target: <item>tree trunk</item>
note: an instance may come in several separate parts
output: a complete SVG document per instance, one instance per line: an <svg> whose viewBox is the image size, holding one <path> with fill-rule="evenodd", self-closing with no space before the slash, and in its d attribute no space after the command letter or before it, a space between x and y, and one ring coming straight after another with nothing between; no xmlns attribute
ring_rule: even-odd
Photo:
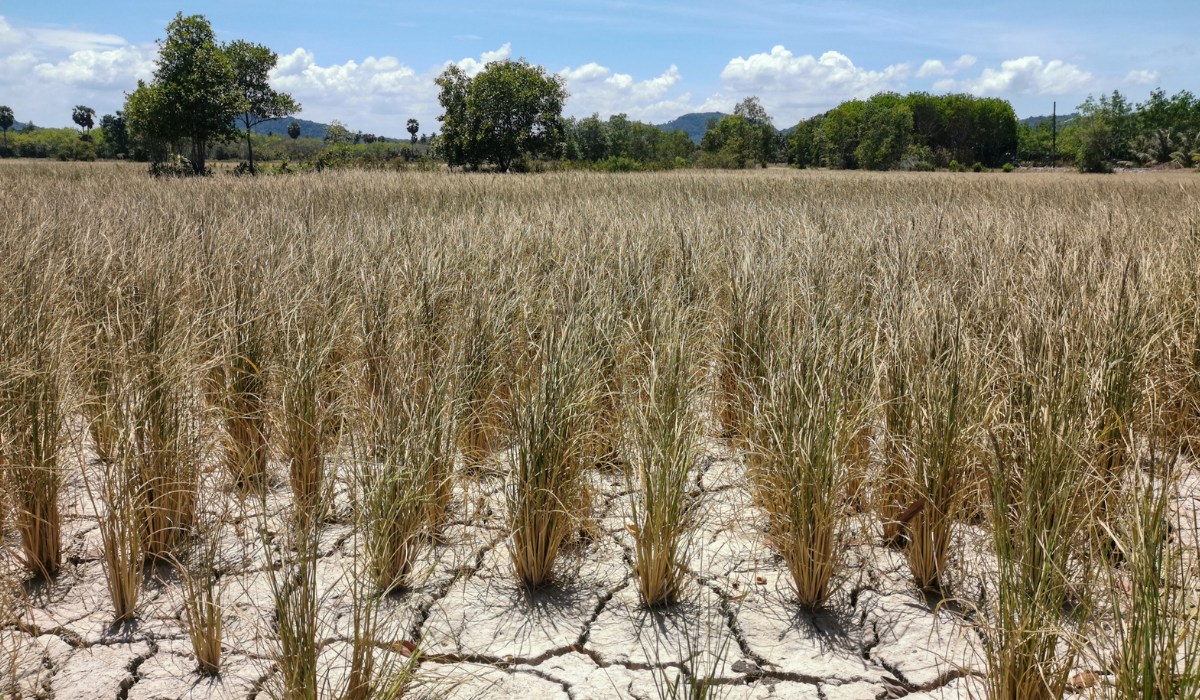
<svg viewBox="0 0 1200 700"><path fill-rule="evenodd" d="M253 152L251 134L249 126L247 128L247 139L250 171L251 175L256 175L255 170Z"/></svg>
<svg viewBox="0 0 1200 700"><path fill-rule="evenodd" d="M206 149L203 141L193 139L192 146L191 164L195 175L203 175L205 170Z"/></svg>

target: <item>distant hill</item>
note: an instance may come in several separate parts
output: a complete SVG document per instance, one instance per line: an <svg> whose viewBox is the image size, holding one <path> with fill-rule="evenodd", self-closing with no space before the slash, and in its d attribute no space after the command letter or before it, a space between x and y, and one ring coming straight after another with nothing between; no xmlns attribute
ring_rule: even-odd
<svg viewBox="0 0 1200 700"><path fill-rule="evenodd" d="M669 122L655 126L661 130L669 132L679 129L686 132L693 141L699 144L707 129L706 124L707 120L711 118L721 119L726 114L718 112L710 112L706 113L691 113L683 115Z"/></svg>
<svg viewBox="0 0 1200 700"><path fill-rule="evenodd" d="M288 125L293 121L299 123L301 127L301 132L300 136L306 138L323 139L325 135L326 124L316 122L299 118L286 118L267 121L257 125L253 129L253 133L265 135L269 134L286 135ZM396 142L400 139L384 137L385 141Z"/></svg>
<svg viewBox="0 0 1200 700"><path fill-rule="evenodd" d="M1053 115L1043 115L1030 117L1019 120L1020 123L1032 128L1043 122L1051 119ZM1071 114L1057 115L1057 121L1060 126L1066 124L1079 116L1079 113L1069 113Z"/></svg>

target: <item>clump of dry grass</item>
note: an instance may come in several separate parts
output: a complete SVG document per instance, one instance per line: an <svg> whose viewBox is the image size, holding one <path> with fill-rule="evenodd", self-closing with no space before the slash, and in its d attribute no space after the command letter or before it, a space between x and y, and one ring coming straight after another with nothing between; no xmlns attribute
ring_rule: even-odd
<svg viewBox="0 0 1200 700"><path fill-rule="evenodd" d="M767 356L774 341L773 328L777 301L773 282L762 272L755 273L753 265L761 264L761 259L747 254L735 270L731 270L725 295L726 312L720 328L717 355L717 372L718 390L717 421L723 436L744 444L752 430L754 403L765 379Z"/></svg>
<svg viewBox="0 0 1200 700"><path fill-rule="evenodd" d="M667 310L652 320L649 342L644 349L646 374L632 389L632 396L627 400L632 459L626 466L626 482L633 495L629 515L634 541L634 573L642 603L649 607L673 604L679 599L687 582L687 561L698 516L691 477L699 452L700 425L695 406L698 381L697 363L690 319L680 312Z"/></svg>
<svg viewBox="0 0 1200 700"><path fill-rule="evenodd" d="M917 409L907 365L908 350L902 339L892 339L889 344L887 363L882 382L882 400L885 432L883 440L883 474L878 483L875 510L880 520L884 543L899 544L904 531L907 517L911 516L910 510L913 506L904 487L911 460L913 423Z"/></svg>
<svg viewBox="0 0 1200 700"><path fill-rule="evenodd" d="M0 471L13 515L13 522L20 535L20 558L26 569L35 575L51 577L61 566L61 517L59 499L63 478L60 460L64 437L64 422L69 414L65 395L60 318L53 307L56 302L51 279L39 276L29 269L10 290L14 293L0 295L0 353Z"/></svg>
<svg viewBox="0 0 1200 700"><path fill-rule="evenodd" d="M916 585L922 589L946 592L952 527L962 511L968 468L967 444L975 412L974 375L963 345L961 322L951 309L936 305L915 332L921 334L907 369L914 394L908 462L901 489L914 511L905 523L908 540L905 552Z"/></svg>
<svg viewBox="0 0 1200 700"><path fill-rule="evenodd" d="M129 415L131 444L121 447L131 450L133 471L123 476L134 480L142 510L141 519L143 548L148 557L160 557L170 553L194 522L200 469L204 453L203 426L192 376L195 366L189 322L183 318L184 311L171 299L171 278L164 272L133 287L129 307L135 319L126 359L133 376L122 390L130 393Z"/></svg>
<svg viewBox="0 0 1200 700"><path fill-rule="evenodd" d="M850 380L859 370L864 355L858 349L863 340L853 325L843 324L826 309L793 312L768 363L767 378L756 408L755 456L751 463L750 475L757 503L767 512L769 544L781 555L790 573L798 602L808 610L822 607L835 590L834 578L842 566L843 552L839 539L845 535L847 490L851 476L851 466L846 459L847 448L863 417L846 404Z"/></svg>
<svg viewBox="0 0 1200 700"><path fill-rule="evenodd" d="M203 675L212 675L220 672L223 653L223 618L225 611L222 604L224 589L220 569L220 528L226 520L228 508L218 507L208 508L198 520L197 526L180 557L174 562L182 583L184 618L199 672Z"/></svg>
<svg viewBox="0 0 1200 700"><path fill-rule="evenodd" d="M476 301L470 306L460 331L458 369L456 388L461 418L459 443L464 462L472 468L483 463L502 445L504 433L504 391L503 376L508 322L510 315L506 307L512 302L509 296L488 295Z"/></svg>
<svg viewBox="0 0 1200 700"><path fill-rule="evenodd" d="M590 394L586 381L589 375L579 343L577 320L569 316L545 324L535 341L531 366L513 402L511 421L511 464L505 493L508 535L506 543L517 577L528 586L538 587L550 582L560 553L590 509L588 489L584 479L584 460L581 450Z"/></svg>
<svg viewBox="0 0 1200 700"><path fill-rule="evenodd" d="M330 403L331 387L335 380L333 373L337 319L328 319L322 310L303 302L283 323L279 364L277 370L280 393L278 416L274 422L278 426L283 456L287 464L292 493L301 514L316 509L318 502L328 499L326 452L338 408Z"/></svg>
<svg viewBox="0 0 1200 700"><path fill-rule="evenodd" d="M264 308L269 302L264 298L263 281L254 279L236 279L231 282L228 301L213 293L214 308L210 314L210 366L206 375L208 401L218 412L218 419L224 434L224 462L226 470L235 485L244 490L261 487L267 475L271 440L269 404L270 400L268 371L272 361L272 315ZM234 267L234 273L242 273L242 268Z"/></svg>
<svg viewBox="0 0 1200 700"><path fill-rule="evenodd" d="M131 621L136 614L145 574L146 536L142 517L146 508L143 496L136 481L129 476L137 470L132 451L128 448L131 438L126 431L118 440L118 452L104 466L99 489L102 507L98 524L103 544L103 563L107 586L117 622ZM98 501L89 483L89 495L95 505Z"/></svg>
<svg viewBox="0 0 1200 700"><path fill-rule="evenodd" d="M358 526L370 564L369 571L379 590L385 593L406 586L414 561L442 522L449 465L453 457L454 425L446 371L428 367L432 374L427 381L397 384L376 393L374 420L375 449L356 449L354 476L360 516Z"/></svg>
<svg viewBox="0 0 1200 700"><path fill-rule="evenodd" d="M1134 472L1113 501L1102 525L1115 546L1105 555L1108 593L1114 614L1115 648L1112 659L1100 659L1101 664L1110 664L1115 676L1114 689L1120 698L1200 698L1200 623L1190 591L1194 591L1198 580L1197 561L1174 531L1188 518L1195 519L1197 512L1173 512L1173 501L1178 497L1181 469L1176 455L1160 453L1156 436L1152 436L1144 473Z"/></svg>
<svg viewBox="0 0 1200 700"><path fill-rule="evenodd" d="M1013 340L1010 375L1005 378L1008 394L1001 424L993 430L994 461L990 473L992 503L991 530L998 570L995 595L982 631L989 672L987 680L990 698L1062 698L1079 651L1087 637L1086 629L1095 599L1087 542L1096 504L1089 504L1085 438L1088 426L1086 373L1078 341L1042 312L1021 324Z"/></svg>

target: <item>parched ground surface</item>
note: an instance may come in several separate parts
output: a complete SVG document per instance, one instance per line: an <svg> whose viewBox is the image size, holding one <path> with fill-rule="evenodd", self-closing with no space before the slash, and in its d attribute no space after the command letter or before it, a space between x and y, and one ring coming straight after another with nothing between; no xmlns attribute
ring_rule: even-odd
<svg viewBox="0 0 1200 700"><path fill-rule="evenodd" d="M744 487L743 467L729 453L714 447L704 459L695 492L705 508L689 564L694 578L687 600L666 611L651 612L639 606L632 574L626 486L619 474L594 474L595 525L563 560L558 584L532 593L515 584L504 541L502 481L481 477L459 492L442 542L424 552L416 586L385 601L378 639L395 650L415 643L424 656L404 696L421 698L652 699L671 697L671 684L710 676L720 684L717 697L845 700L984 697L984 663L977 634L964 620L983 583L973 559L987 559L981 533L962 527L955 600L933 601L912 588L902 554L867 542L850 542L842 586L827 610L809 614L795 605L786 571L763 540L760 517ZM115 627L102 566L102 546L94 510L76 482L68 496L67 565L51 584L28 584L28 602L17 627L3 630L5 685L18 697L145 700L269 698L276 673L273 657L275 615L263 546L252 534L260 530L249 512L231 514L223 528L221 580L224 589L225 659L219 676L199 676L184 625L179 581L167 566L149 572L140 610L135 622ZM322 697L337 697L346 682L352 628L351 586L358 577L352 528L333 521L323 531L317 570L322 605L320 615ZM1189 512L1200 497L1200 479L1191 477L1179 507ZM277 487L268 510L286 501L286 487ZM404 662L400 656L381 650L382 662Z"/></svg>

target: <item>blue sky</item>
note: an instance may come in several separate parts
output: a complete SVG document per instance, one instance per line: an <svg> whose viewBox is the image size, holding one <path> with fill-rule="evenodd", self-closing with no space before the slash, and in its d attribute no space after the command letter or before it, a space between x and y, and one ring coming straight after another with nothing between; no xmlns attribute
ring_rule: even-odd
<svg viewBox="0 0 1200 700"><path fill-rule="evenodd" d="M564 76L572 96L566 111L574 115L626 113L632 118L661 122L690 111L727 111L746 95L758 95L781 127L850 99L885 90L963 91L1010 99L1020 116L1048 113L1053 100L1068 112L1089 94L1119 89L1139 101L1153 88L1200 90L1200 3L1194 0L1123 2L948 2L931 0L842 2L652 2L629 0L395 2L205 2L183 6L148 0L107 4L45 0L33 3L0 3L0 103L12 106L18 120L49 126L70 125L70 107L82 102L104 113L119 109L125 93L153 70L154 44L176 11L206 15L223 41L239 38L267 44L282 56L272 81L304 104L303 117L318 121L341 120L353 129L398 136L409 116L420 119L424 131L434 129L439 111L432 79L450 61L476 72L488 59L524 57Z"/></svg>

